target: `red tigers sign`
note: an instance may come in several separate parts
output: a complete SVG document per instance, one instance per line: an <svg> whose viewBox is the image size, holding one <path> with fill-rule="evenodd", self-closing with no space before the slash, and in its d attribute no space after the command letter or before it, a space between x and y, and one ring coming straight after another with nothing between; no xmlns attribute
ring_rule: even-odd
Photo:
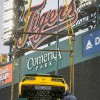
<svg viewBox="0 0 100 100"><path fill-rule="evenodd" d="M77 20L78 18L78 14L76 8L75 0L72 0L70 4L69 5L68 9L66 9L66 6L60 6L59 8L59 12L57 9L51 10L48 11L42 14L41 15L41 11L45 8L47 0L42 0L44 1L40 4L36 6L31 7L30 11L30 15L27 28L27 32L31 32L46 33L57 33L57 23L56 25L58 18L58 13L59 15L59 29L58 31L60 32L65 29L66 29L66 23L68 23L68 27L70 25L70 21L71 21L73 25ZM51 37L50 35L46 35L36 34L32 35L28 34L25 34L25 37L23 42L21 38L18 40L17 47L20 48L22 43L22 47L24 47L27 41L30 41L31 44L33 49L37 48L39 45L40 44L45 40L50 37ZM66 22L66 18L67 16L71 18ZM25 14L25 18L26 17L28 10L27 10Z"/></svg>

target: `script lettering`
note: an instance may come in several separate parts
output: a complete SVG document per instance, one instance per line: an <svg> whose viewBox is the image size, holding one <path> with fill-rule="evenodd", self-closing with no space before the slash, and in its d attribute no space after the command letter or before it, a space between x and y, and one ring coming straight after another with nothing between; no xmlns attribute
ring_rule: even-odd
<svg viewBox="0 0 100 100"><path fill-rule="evenodd" d="M67 10L66 7L67 6L61 6L59 9L59 11L55 9L54 10L50 10L46 12L41 15L41 12L43 8L44 8L46 4L46 0L44 0L43 3L38 6L33 7L31 8L31 12L28 24L27 29L28 32L32 32L47 33L47 34L50 33L55 33L53 34L57 33L57 23L56 25L58 18L57 16L59 16L59 27L58 31L60 32L66 28L66 22L67 24L68 26L67 27L71 26L70 25L70 21L73 24L77 21L78 17L78 12L77 14L75 0L72 0ZM42 42L50 37L52 36L50 35L46 35L48 36L44 35L36 34L33 35L27 34L26 33L25 38L23 42L20 40L22 39L19 39L18 44L18 48L22 47L19 45L22 43L22 45L23 43L22 48L25 44L25 42L30 41L33 49L38 47ZM68 15L69 19L67 19L67 22L66 19ZM26 13L25 15L27 15L27 10Z"/></svg>

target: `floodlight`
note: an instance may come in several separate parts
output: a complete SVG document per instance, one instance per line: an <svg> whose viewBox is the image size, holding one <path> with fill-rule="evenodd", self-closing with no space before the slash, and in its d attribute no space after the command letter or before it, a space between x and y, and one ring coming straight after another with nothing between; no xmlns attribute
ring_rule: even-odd
<svg viewBox="0 0 100 100"><path fill-rule="evenodd" d="M12 10L8 10L10 11L6 11L4 14L4 16L9 15L13 15L14 13L14 11Z"/></svg>
<svg viewBox="0 0 100 100"><path fill-rule="evenodd" d="M11 39L12 35L4 35L6 34L3 35L4 39L8 39L10 37Z"/></svg>
<svg viewBox="0 0 100 100"><path fill-rule="evenodd" d="M4 33L9 31L13 29L13 25L12 27L7 27L3 29Z"/></svg>
<svg viewBox="0 0 100 100"><path fill-rule="evenodd" d="M88 3L90 4L91 2L91 4L96 2L98 0L80 0L81 4L89 2Z"/></svg>
<svg viewBox="0 0 100 100"><path fill-rule="evenodd" d="M11 4L12 5L14 5L14 2L12 1L6 1L8 2L4 2L4 6L7 6Z"/></svg>
<svg viewBox="0 0 100 100"><path fill-rule="evenodd" d="M97 1L95 0L80 0L80 4L79 8L82 8L80 9L87 7Z"/></svg>
<svg viewBox="0 0 100 100"><path fill-rule="evenodd" d="M4 15L3 18L3 22L5 22L5 21L13 19L15 15L12 13L13 14L8 15L10 14L6 15Z"/></svg>
<svg viewBox="0 0 100 100"><path fill-rule="evenodd" d="M8 5L3 7L5 8L4 11L6 11L14 8L14 5L9 5L11 6Z"/></svg>
<svg viewBox="0 0 100 100"><path fill-rule="evenodd" d="M4 20L3 23L3 27L6 27L4 26L10 25L9 28L13 23L14 25L14 20L12 19L8 19L10 20Z"/></svg>
<svg viewBox="0 0 100 100"><path fill-rule="evenodd" d="M90 0L89 2L88 2L90 6L92 4Z"/></svg>
<svg viewBox="0 0 100 100"><path fill-rule="evenodd" d="M5 11L11 9L15 8L14 7L14 2L9 1L11 2L7 3L4 4L4 9Z"/></svg>
<svg viewBox="0 0 100 100"><path fill-rule="evenodd" d="M3 27L8 26L9 26L9 27L14 25L14 24L13 20L11 20L5 23L3 23Z"/></svg>

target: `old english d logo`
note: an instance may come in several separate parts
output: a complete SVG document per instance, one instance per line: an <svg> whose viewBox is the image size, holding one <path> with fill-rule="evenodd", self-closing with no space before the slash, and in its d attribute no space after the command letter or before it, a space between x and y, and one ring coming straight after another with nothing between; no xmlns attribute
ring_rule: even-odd
<svg viewBox="0 0 100 100"><path fill-rule="evenodd" d="M41 15L41 11L42 11L46 4L46 0L45 0L39 5L31 8L31 12L28 24L27 29L28 32L32 32L47 33L57 33L57 19L58 13L57 13L58 11L56 9L52 10L50 10L46 12ZM70 21L71 21L73 25L77 20L78 18L78 14L76 10L75 0L72 0L68 8L68 11L65 6L60 6L59 11L59 20L60 18L59 27L59 32L60 32L66 28L66 17L68 16L72 17L68 20L67 21L68 25L70 25ZM22 44L23 44L22 47L24 46L26 41L30 41L31 45L33 49L37 48L43 41L52 36L48 35L45 35L35 34L31 36L28 34L24 36L26 37L25 38ZM21 39L19 39L18 44L18 48L20 48ZM27 10L26 12L25 16L27 14Z"/></svg>

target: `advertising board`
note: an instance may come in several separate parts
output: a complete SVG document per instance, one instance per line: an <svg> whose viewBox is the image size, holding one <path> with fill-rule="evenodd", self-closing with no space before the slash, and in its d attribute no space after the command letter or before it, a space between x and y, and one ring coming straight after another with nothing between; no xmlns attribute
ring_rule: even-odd
<svg viewBox="0 0 100 100"><path fill-rule="evenodd" d="M91 55L95 53L100 52L100 30L96 30L96 31L83 35L83 41L82 39L83 43L83 56L86 56Z"/></svg>
<svg viewBox="0 0 100 100"><path fill-rule="evenodd" d="M31 74L35 73L33 74L40 73L48 73L56 70L57 62L58 59L58 69L61 68L65 67L70 64L70 59L69 61L70 53L63 52L59 51L58 54L55 50L54 52L50 51L49 52L47 51L36 51L38 52L34 52L27 55L23 56L21 62L22 60L21 66L22 64L21 69L21 76L24 76L26 74ZM64 48L66 51L69 47L68 42L67 44L67 39L66 41L60 42L59 45L59 50L63 50ZM44 48L47 49L51 50L52 48L55 49L56 49L56 44L52 45L48 47ZM16 63L19 64L19 60L20 59L16 60ZM63 44L67 45L65 46L61 45ZM14 78L17 79L17 78L18 77ZM18 68L17 66L16 68Z"/></svg>
<svg viewBox="0 0 100 100"><path fill-rule="evenodd" d="M0 68L0 86L8 83L12 82L12 64L8 64Z"/></svg>

